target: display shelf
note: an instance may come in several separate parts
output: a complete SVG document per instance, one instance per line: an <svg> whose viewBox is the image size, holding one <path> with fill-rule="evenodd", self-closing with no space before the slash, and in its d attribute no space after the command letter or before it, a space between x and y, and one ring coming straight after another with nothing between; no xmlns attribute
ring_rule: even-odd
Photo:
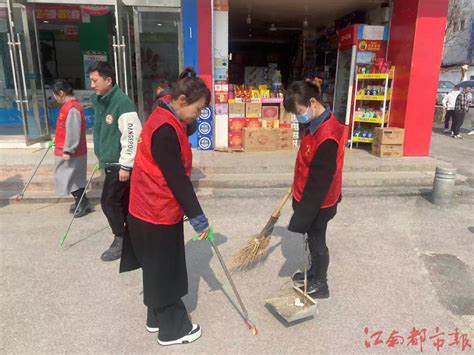
<svg viewBox="0 0 474 355"><path fill-rule="evenodd" d="M353 135L352 140L352 142L363 143L372 143L374 139L374 138L355 137Z"/></svg>
<svg viewBox="0 0 474 355"><path fill-rule="evenodd" d="M357 95L356 98L356 100L361 101L385 101L385 96L383 95ZM391 99L387 98L387 102L388 101Z"/></svg>
<svg viewBox="0 0 474 355"><path fill-rule="evenodd" d="M262 99L261 98L261 102L265 104L277 103L281 103L283 102L283 98L267 98L265 99L266 98Z"/></svg>
<svg viewBox="0 0 474 355"><path fill-rule="evenodd" d="M359 122L370 123L379 124L383 123L383 119L380 117L367 118L365 117L355 117L354 120L355 122Z"/></svg>
<svg viewBox="0 0 474 355"><path fill-rule="evenodd" d="M372 74L357 74L357 78L360 80L370 80L381 79L385 80L387 78L387 74L385 73L376 73Z"/></svg>

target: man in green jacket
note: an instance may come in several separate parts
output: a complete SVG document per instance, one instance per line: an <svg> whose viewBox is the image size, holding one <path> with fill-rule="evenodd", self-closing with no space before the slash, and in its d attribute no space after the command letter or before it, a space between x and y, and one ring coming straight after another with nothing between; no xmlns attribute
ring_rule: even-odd
<svg viewBox="0 0 474 355"><path fill-rule="evenodd" d="M101 206L114 235L114 239L110 247L101 256L102 261L111 261L120 258L122 247L123 237L126 232L126 220L128 213L128 208L130 188L130 177L136 152L137 144L142 128L134 103L130 99L116 84L112 67L107 62L98 62L88 69L92 87L95 91L91 98L95 111L95 119L93 132L95 153L99 161L100 168L105 170L105 179L101 199Z"/></svg>

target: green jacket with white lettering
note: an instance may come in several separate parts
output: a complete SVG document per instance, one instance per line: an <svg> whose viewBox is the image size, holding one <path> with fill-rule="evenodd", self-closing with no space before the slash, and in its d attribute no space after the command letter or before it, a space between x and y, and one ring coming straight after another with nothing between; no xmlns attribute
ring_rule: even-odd
<svg viewBox="0 0 474 355"><path fill-rule="evenodd" d="M99 162L101 169L110 164L119 165L125 170L130 170L133 166L138 140L142 129L142 125L140 121L134 104L128 96L116 85L106 95L102 96L92 95L91 100L94 106L95 112L95 119L93 131L94 145L94 150Z"/></svg>

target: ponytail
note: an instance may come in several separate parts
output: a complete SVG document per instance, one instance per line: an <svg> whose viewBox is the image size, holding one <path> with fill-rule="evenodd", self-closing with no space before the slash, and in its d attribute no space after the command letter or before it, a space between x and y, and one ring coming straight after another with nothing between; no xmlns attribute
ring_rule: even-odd
<svg viewBox="0 0 474 355"><path fill-rule="evenodd" d="M207 86L203 80L198 77L196 73L192 67L188 67L183 70L183 72L178 76L178 80L172 89L171 98L176 101L181 95L185 95L187 104L191 104L198 101L202 98L205 98L205 106L209 105L211 97L211 94Z"/></svg>

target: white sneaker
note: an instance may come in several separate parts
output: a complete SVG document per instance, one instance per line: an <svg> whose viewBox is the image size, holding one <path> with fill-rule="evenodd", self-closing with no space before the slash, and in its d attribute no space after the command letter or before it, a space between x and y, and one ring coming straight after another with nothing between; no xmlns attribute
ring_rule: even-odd
<svg viewBox="0 0 474 355"><path fill-rule="evenodd" d="M459 134L457 135L452 136L456 139L462 139L462 136Z"/></svg>
<svg viewBox="0 0 474 355"><path fill-rule="evenodd" d="M156 333L160 330L159 329L158 327L150 327L147 325L146 324L146 328L148 332L152 333Z"/></svg>
<svg viewBox="0 0 474 355"><path fill-rule="evenodd" d="M191 331L186 335L178 339L170 341L161 341L158 337L158 343L163 346L176 345L181 344L185 344L193 342L200 338L202 334L200 326L197 324L193 324L193 327Z"/></svg>
<svg viewBox="0 0 474 355"><path fill-rule="evenodd" d="M450 129L445 129L444 128L443 133L447 133L451 132Z"/></svg>
<svg viewBox="0 0 474 355"><path fill-rule="evenodd" d="M474 130L471 130L471 131L466 134L470 135L474 135Z"/></svg>

